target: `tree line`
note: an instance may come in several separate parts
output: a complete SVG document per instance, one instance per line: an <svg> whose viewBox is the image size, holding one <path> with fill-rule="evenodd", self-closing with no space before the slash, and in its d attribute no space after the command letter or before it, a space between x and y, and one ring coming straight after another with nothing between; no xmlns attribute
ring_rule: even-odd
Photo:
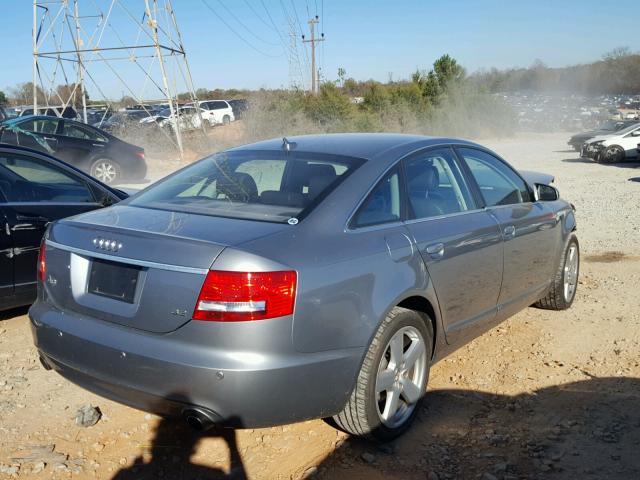
<svg viewBox="0 0 640 480"><path fill-rule="evenodd" d="M590 95L619 94L636 95L640 94L640 54L631 52L628 47L620 47L604 55L601 60L591 63L558 68L551 68L538 60L531 66L527 68L516 68L500 70L494 68L478 72L471 76L471 81L481 88L493 93L502 92L534 91L542 93L557 93Z"/></svg>

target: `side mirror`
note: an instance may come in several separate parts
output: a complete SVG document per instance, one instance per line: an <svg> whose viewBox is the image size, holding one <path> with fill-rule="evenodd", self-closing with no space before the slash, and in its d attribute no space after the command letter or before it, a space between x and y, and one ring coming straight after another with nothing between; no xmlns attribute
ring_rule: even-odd
<svg viewBox="0 0 640 480"><path fill-rule="evenodd" d="M560 198L560 194L556 188L548 185L542 184L536 184L537 197L539 201L555 201Z"/></svg>

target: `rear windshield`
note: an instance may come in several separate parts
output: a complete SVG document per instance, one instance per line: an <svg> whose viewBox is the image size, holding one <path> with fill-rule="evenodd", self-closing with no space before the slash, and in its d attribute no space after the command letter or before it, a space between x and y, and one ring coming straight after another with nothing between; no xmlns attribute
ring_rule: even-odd
<svg viewBox="0 0 640 480"><path fill-rule="evenodd" d="M332 155L312 154L303 152L251 151L224 152L206 158L174 174L131 199L128 203L133 206L243 219L295 223L310 211L332 190L351 173L363 163L362 159Z"/></svg>

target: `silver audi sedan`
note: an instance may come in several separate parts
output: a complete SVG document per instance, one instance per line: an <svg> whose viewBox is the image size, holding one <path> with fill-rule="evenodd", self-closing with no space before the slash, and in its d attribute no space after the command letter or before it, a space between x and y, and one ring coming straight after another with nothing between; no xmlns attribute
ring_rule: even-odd
<svg viewBox="0 0 640 480"><path fill-rule="evenodd" d="M393 134L340 134L303 136L259 142L218 153L186 167L115 206L55 222L48 229L40 251L38 300L29 311L35 343L43 365L85 388L134 407L166 415L179 415L198 429L220 424L241 427L260 427L315 418L332 418L335 425L350 433L388 441L408 428L425 393L431 364L529 305L561 311L572 305L578 281L579 251L573 205L560 199L549 175L517 171L493 152L477 144L455 139Z"/></svg>

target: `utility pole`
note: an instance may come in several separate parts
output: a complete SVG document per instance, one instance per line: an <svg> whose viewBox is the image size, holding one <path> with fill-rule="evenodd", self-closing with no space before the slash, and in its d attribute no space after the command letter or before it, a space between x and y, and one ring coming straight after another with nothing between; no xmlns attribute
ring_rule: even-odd
<svg viewBox="0 0 640 480"><path fill-rule="evenodd" d="M305 40L305 36L302 34L303 43L311 43L311 93L316 94L318 90L318 74L316 68L316 58L315 53L316 43L321 42L325 40L324 33L321 33L321 38L315 38L315 27L319 22L319 18L317 14L316 16L308 21L310 29L311 36L310 40Z"/></svg>
<svg viewBox="0 0 640 480"><path fill-rule="evenodd" d="M175 123L172 131L160 130L183 156L183 139L176 95L180 88L189 92L190 99L197 101L184 46L171 0L111 0L107 1L63 0L33 0L33 6L33 107L49 106L52 97L57 97L56 104L67 104L73 100L74 105L81 105L85 119L90 85L94 90L93 99L99 94L112 109L111 102L102 87L108 75L119 82L122 88L122 96L129 95L150 115L147 103L158 99L169 104ZM62 80L69 86L71 75L66 75L70 69L75 75L75 83L68 99L63 99L55 86ZM126 66L131 65L138 69L131 69Z"/></svg>
<svg viewBox="0 0 640 480"><path fill-rule="evenodd" d="M33 64L32 78L33 98L33 114L38 115L37 89L38 81L37 71L38 69L38 28L37 17L38 5L37 0L34 0L33 7L33 19L32 34Z"/></svg>
<svg viewBox="0 0 640 480"><path fill-rule="evenodd" d="M169 99L169 106L171 117L175 119L175 133L178 147L181 158L183 161L183 148L181 130L179 125L180 121L177 100L174 106L174 98L170 89L169 82L165 68L164 57L163 57L158 35L158 23L155 14L157 14L157 0L152 0L154 6L153 13L150 5L149 0L145 0L145 9L148 20L148 24L153 35L153 40L158 60L166 97ZM195 102L196 111L199 111L197 102Z"/></svg>
<svg viewBox="0 0 640 480"><path fill-rule="evenodd" d="M81 30L78 6L78 0L74 0L74 15L76 31L76 36L75 43L77 54L78 77L77 82L79 82L80 92L82 103L82 117L84 122L87 123L87 114L86 95L84 81L84 66L81 52L82 48ZM79 85L75 84L73 99L75 100L75 91ZM77 106L77 102L73 101L74 105L75 108ZM71 97L67 100L71 103Z"/></svg>

